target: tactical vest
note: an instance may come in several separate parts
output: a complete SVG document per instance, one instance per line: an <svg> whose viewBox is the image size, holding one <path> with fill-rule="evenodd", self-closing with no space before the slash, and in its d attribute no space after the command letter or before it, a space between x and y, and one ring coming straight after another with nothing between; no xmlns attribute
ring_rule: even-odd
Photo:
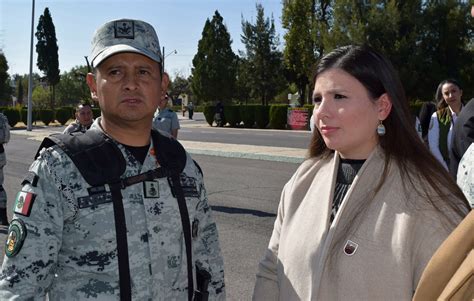
<svg viewBox="0 0 474 301"><path fill-rule="evenodd" d="M211 277L209 273L196 267L197 288L195 292L192 269L192 263L191 228L184 195L179 176L186 166L186 152L180 143L174 139L163 135L152 129L151 134L156 158L159 163L160 167L135 176L121 178L126 168L126 162L121 151L112 139L99 130L89 130L84 133L78 132L67 134L54 134L44 139L34 159L38 157L41 149L57 145L67 154L76 166L87 183L93 187L109 186L112 195L117 243L117 254L119 266L120 300L131 300L131 283L128 257L127 230L121 190L131 185L146 181L167 177L169 181L173 195L177 198L183 230L187 257L188 289L188 300L208 300L207 286Z"/></svg>

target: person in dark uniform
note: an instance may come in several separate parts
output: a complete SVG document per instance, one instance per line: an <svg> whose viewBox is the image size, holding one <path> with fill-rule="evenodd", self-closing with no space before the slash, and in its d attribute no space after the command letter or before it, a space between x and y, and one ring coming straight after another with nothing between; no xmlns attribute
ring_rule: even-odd
<svg viewBox="0 0 474 301"><path fill-rule="evenodd" d="M449 170L455 179L457 174L458 168L459 163L464 154L469 147L474 141L474 99L471 99L465 106L459 115L453 128L451 148L450 149L450 163Z"/></svg>

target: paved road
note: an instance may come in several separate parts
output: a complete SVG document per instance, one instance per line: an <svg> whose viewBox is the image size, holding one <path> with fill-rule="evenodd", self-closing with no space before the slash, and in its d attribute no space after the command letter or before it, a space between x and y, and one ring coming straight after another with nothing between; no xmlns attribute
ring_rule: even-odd
<svg viewBox="0 0 474 301"><path fill-rule="evenodd" d="M265 249L271 233L281 190L283 186L297 168L298 164L285 162L269 161L273 158L278 160L279 156L274 154L275 150L280 152L282 148L263 148L259 149L267 152L265 160L253 160L218 156L216 153L212 156L194 154L193 156L200 164L204 172L209 201L214 211L214 216L218 226L225 263L228 300L250 300L257 264ZM45 130L36 129L32 132L13 131L11 141L6 147L6 151L8 163L5 169L5 186L8 196L10 209L19 188L21 180L28 168L39 144L39 140L51 129ZM246 152L233 144L221 144L228 149L223 153L239 155L238 151ZM209 143L205 143L199 147L208 147ZM0 235L0 241L4 241L4 235ZM200 143L190 141L196 146ZM197 128L188 127L192 130Z"/></svg>

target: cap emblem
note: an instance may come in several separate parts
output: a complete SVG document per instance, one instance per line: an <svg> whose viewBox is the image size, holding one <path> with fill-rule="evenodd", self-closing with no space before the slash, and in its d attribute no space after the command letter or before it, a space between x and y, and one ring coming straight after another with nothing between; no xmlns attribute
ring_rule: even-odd
<svg viewBox="0 0 474 301"><path fill-rule="evenodd" d="M123 38L134 39L135 35L134 34L134 25L133 21L126 21L122 20L120 21L116 21L115 24L115 38Z"/></svg>

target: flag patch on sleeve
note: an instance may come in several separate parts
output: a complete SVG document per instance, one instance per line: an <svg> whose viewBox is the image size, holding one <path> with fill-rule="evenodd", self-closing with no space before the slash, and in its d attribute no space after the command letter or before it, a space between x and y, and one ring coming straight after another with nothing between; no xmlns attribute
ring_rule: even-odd
<svg viewBox="0 0 474 301"><path fill-rule="evenodd" d="M31 192L20 191L17 195L14 208L14 213L16 213L25 216L30 216L31 209L33 205L36 196L37 195Z"/></svg>

